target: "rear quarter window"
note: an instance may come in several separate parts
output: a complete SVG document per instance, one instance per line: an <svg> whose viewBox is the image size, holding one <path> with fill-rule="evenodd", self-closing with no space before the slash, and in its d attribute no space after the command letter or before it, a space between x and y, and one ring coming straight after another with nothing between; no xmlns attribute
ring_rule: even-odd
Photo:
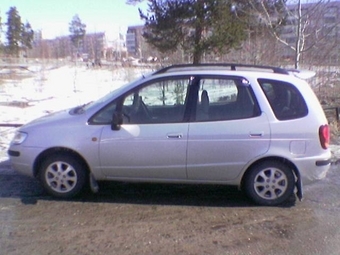
<svg viewBox="0 0 340 255"><path fill-rule="evenodd" d="M266 79L258 79L258 81L275 115L278 120L287 120L301 118L308 114L308 109L305 101L303 97L297 88L293 85L289 83L281 81Z"/></svg>

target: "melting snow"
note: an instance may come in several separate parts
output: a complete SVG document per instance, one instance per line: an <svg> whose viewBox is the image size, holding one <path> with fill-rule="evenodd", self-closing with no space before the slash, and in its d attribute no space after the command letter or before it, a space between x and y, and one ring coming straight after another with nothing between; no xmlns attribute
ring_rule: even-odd
<svg viewBox="0 0 340 255"><path fill-rule="evenodd" d="M138 68L123 68L119 67L99 68L88 68L85 66L63 66L48 70L39 66L33 66L26 70L12 70L0 69L0 124L24 124L34 119L56 111L69 108L89 102L101 97L111 91L128 82L133 80L150 71L150 69ZM15 128L0 127L0 161L7 160L7 151L8 145L14 134Z"/></svg>

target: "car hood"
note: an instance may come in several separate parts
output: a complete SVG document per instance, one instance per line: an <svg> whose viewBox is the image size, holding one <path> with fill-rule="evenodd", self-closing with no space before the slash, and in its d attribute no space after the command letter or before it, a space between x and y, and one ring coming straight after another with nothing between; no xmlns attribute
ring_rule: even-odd
<svg viewBox="0 0 340 255"><path fill-rule="evenodd" d="M55 123L59 125L68 120L86 116L85 113L84 113L80 115L72 115L68 112L71 111L69 109L65 110L64 110L53 113L47 115L36 119L29 122L20 128L23 129L24 129L47 125L53 125L53 123Z"/></svg>

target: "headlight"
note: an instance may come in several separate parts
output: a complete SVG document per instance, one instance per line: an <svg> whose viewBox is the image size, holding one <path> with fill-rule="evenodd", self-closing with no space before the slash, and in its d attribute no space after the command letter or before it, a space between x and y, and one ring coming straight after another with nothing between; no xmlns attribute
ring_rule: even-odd
<svg viewBox="0 0 340 255"><path fill-rule="evenodd" d="M12 144L18 144L16 145L23 143L27 137L28 135L27 133L23 132L16 132L14 137L12 141Z"/></svg>

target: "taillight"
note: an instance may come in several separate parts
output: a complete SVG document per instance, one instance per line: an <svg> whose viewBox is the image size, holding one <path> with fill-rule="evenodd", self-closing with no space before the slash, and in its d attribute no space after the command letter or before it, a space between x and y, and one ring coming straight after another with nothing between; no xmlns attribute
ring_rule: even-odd
<svg viewBox="0 0 340 255"><path fill-rule="evenodd" d="M323 149L327 149L329 145L330 141L330 130L329 125L325 124L327 125L324 125L320 126L319 131L319 136L321 145Z"/></svg>

